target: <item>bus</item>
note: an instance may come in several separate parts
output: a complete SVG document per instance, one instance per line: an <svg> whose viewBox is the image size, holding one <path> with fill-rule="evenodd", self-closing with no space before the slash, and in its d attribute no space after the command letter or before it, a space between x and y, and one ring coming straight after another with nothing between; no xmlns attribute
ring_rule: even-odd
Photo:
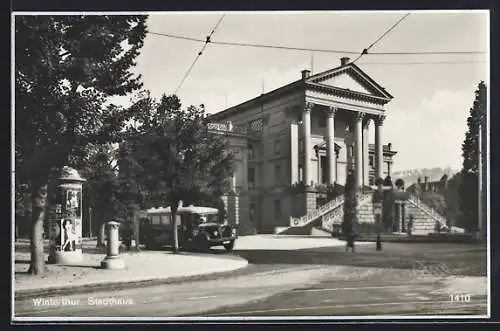
<svg viewBox="0 0 500 331"><path fill-rule="evenodd" d="M209 251L211 247L222 246L228 251L232 251L237 237L237 232L234 227L219 220L219 211L215 208L189 205L185 207L183 206L179 207L176 214L179 248L186 249L192 249L205 252ZM173 224L171 208L166 208L153 208L146 211L140 221L140 228L139 232L142 243L148 249L159 249L165 246L174 246L173 229Z"/></svg>

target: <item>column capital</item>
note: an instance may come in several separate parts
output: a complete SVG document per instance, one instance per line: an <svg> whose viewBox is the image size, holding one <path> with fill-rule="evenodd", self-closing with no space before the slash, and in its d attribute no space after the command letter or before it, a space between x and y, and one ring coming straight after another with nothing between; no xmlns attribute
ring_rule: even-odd
<svg viewBox="0 0 500 331"><path fill-rule="evenodd" d="M367 129L369 126L370 122L372 119L372 118L368 116L364 116L362 123L363 129Z"/></svg>
<svg viewBox="0 0 500 331"><path fill-rule="evenodd" d="M365 116L365 113L361 112L356 112L355 115L355 117L354 117L356 121L362 121Z"/></svg>
<svg viewBox="0 0 500 331"><path fill-rule="evenodd" d="M386 119L386 115L379 115L374 118L374 120L376 125L379 126L383 125L384 120Z"/></svg>
<svg viewBox="0 0 500 331"><path fill-rule="evenodd" d="M304 106L304 111L306 112L310 112L313 108L314 107L314 103L308 102L306 102Z"/></svg>
<svg viewBox="0 0 500 331"><path fill-rule="evenodd" d="M338 108L334 106L330 106L327 112L328 117L334 117L336 113L338 110Z"/></svg>

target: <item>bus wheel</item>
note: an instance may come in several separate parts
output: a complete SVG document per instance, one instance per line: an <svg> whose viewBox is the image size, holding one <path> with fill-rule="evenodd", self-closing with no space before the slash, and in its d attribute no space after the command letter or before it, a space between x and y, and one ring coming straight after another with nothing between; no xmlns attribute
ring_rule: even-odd
<svg viewBox="0 0 500 331"><path fill-rule="evenodd" d="M226 250L228 251L232 251L234 247L234 243L235 243L233 239L232 241L229 242L231 243L225 244L223 245Z"/></svg>

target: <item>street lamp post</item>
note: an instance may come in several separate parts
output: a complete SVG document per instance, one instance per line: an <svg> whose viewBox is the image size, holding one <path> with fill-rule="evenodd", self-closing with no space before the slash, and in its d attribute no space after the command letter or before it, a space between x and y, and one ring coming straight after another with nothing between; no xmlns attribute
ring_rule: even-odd
<svg viewBox="0 0 500 331"><path fill-rule="evenodd" d="M372 202L373 204L373 212L375 216L375 220L377 229L376 250L378 251L382 250L382 246L380 234L381 230L381 223L382 205L382 201L383 197L382 188L381 184L379 184L377 189L373 194Z"/></svg>
<svg viewBox="0 0 500 331"><path fill-rule="evenodd" d="M482 233L483 231L483 213L482 209L483 205L482 198L482 184L483 178L482 169L483 163L482 159L483 155L482 146L482 124L480 119L478 131L478 188L478 231L477 236L479 241L483 239Z"/></svg>
<svg viewBox="0 0 500 331"><path fill-rule="evenodd" d="M91 239L92 235L92 208L93 207L89 206L89 236Z"/></svg>

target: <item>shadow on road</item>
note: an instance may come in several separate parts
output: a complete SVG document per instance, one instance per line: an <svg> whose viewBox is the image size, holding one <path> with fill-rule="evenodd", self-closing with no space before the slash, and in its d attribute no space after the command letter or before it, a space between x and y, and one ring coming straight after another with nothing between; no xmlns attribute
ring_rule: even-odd
<svg viewBox="0 0 500 331"><path fill-rule="evenodd" d="M438 244L427 244L406 246L398 243L387 243L382 251L377 251L370 245L360 245L355 252L345 252L344 247L329 247L294 250L235 250L232 254L238 255L255 264L312 264L345 266L368 267L401 269L430 268L452 275L477 276L486 276L487 261L486 256L486 249L475 247L469 245L451 244L442 245Z"/></svg>
<svg viewBox="0 0 500 331"><path fill-rule="evenodd" d="M265 249L239 249L229 252L222 248L213 248L208 252L202 252L191 250L182 250L176 254L191 256L216 256L228 258L244 258L252 264L263 265L300 265L308 264L346 266L405 269L413 269L417 266L427 268L431 267L451 275L476 276L486 276L487 264L486 246L477 245L450 243L413 243L409 245L402 243L383 243L383 251L375 251L375 243L357 245L356 252L345 252L344 246L335 246L293 250ZM84 249L84 253L93 254L103 253L101 248L90 247ZM165 247L156 251L171 254L172 248ZM29 247L16 247L16 251L29 252ZM28 260L16 260L16 264L30 263Z"/></svg>

